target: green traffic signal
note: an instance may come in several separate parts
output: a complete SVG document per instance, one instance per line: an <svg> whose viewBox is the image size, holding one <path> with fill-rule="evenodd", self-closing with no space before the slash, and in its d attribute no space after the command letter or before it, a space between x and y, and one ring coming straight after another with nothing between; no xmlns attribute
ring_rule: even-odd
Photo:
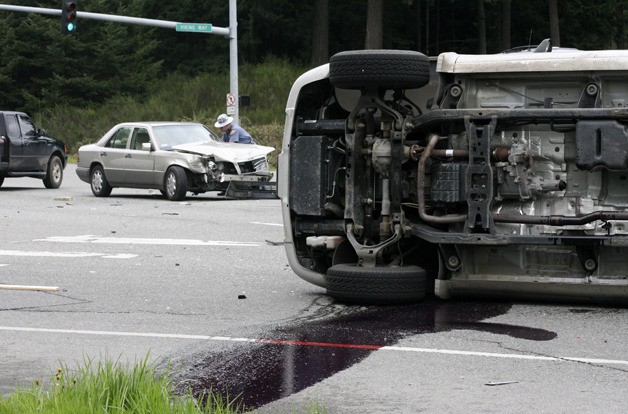
<svg viewBox="0 0 628 414"><path fill-rule="evenodd" d="M62 0L62 11L61 15L62 19L62 31L65 33L71 33L75 32L77 27L76 23L77 15L77 0Z"/></svg>

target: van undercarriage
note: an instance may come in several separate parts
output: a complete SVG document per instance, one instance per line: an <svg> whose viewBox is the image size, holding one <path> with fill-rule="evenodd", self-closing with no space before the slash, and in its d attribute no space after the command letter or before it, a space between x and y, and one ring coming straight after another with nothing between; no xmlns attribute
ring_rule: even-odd
<svg viewBox="0 0 628 414"><path fill-rule="evenodd" d="M288 104L283 151L280 157L279 194L283 201L286 247L291 266L299 276L326 289L329 295L344 301L364 303L401 303L419 300L431 291L441 298L467 294L480 295L623 301L628 300L628 108L628 82L628 52L559 52L485 56L441 55L434 74L428 58L416 51L347 51L334 56L328 65L306 73L295 83Z"/></svg>

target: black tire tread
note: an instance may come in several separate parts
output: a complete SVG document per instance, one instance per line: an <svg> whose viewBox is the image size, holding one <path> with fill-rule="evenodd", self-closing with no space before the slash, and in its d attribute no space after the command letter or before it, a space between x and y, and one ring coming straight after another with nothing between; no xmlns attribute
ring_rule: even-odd
<svg viewBox="0 0 628 414"><path fill-rule="evenodd" d="M58 155L52 155L48 163L46 176L43 180L44 186L49 189L56 189L60 187L62 183L63 179L63 163ZM60 168L60 177L58 182L54 180L53 175L53 169L55 164L58 164Z"/></svg>
<svg viewBox="0 0 628 414"><path fill-rule="evenodd" d="M347 302L365 304L395 304L415 302L425 297L426 293L426 277L425 270L417 266L397 267L359 267L349 264L338 264L329 268L326 275L326 282L327 294L332 297Z"/></svg>
<svg viewBox="0 0 628 414"><path fill-rule="evenodd" d="M420 52L401 50L363 50L342 52L332 56L330 60L330 82L335 86L347 89L359 89L363 87L374 86L389 89L408 89L417 88L427 85L430 79L430 67L429 58Z"/></svg>
<svg viewBox="0 0 628 414"><path fill-rule="evenodd" d="M166 188L166 196L169 200L174 201L181 201L186 198L187 190L187 176L185 170L181 167L177 165L172 165L166 172L166 182L168 175L171 173L175 175L177 187L174 194L169 194Z"/></svg>
<svg viewBox="0 0 628 414"><path fill-rule="evenodd" d="M112 193L112 188L106 178L103 166L97 165L92 168L90 175L90 186L93 194L97 197L107 197ZM94 171L99 170L103 177L103 181L101 191L97 192L94 188L92 184Z"/></svg>

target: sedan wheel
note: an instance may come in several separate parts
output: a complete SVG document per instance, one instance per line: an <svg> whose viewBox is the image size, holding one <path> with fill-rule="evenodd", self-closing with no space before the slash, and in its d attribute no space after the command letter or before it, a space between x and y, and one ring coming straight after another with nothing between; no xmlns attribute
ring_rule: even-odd
<svg viewBox="0 0 628 414"><path fill-rule="evenodd" d="M109 184L104 173L103 169L99 164L92 169L91 176L91 187L93 194L97 197L106 197L111 194L112 188Z"/></svg>
<svg viewBox="0 0 628 414"><path fill-rule="evenodd" d="M185 171L182 167L176 166L172 166L167 170L165 180L165 189L166 195L169 200L176 201L180 201L185 199L187 190L187 177Z"/></svg>
<svg viewBox="0 0 628 414"><path fill-rule="evenodd" d="M63 165L61 159L55 155L50 158L46 177L43 180L45 187L50 189L55 188L53 189L59 188L62 182L63 178Z"/></svg>

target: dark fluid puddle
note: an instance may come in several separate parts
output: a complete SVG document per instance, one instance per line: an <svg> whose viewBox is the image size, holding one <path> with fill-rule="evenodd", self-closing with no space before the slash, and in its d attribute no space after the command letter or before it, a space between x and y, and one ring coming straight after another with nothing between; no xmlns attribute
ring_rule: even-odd
<svg viewBox="0 0 628 414"><path fill-rule="evenodd" d="M261 406L300 391L352 366L367 357L374 350L335 346L324 346L254 343L230 343L214 349L213 345L204 344L202 351L184 357L182 363L187 371L174 375L173 380L181 390L191 388L197 397L210 391L232 399L237 396L237 401L249 409ZM540 341L553 340L557 335L553 332L527 327L485 322L481 320L504 314L512 307L507 303L444 302L433 299L419 304L389 307L347 307L326 318L313 316L248 337L253 338L336 344L390 346L407 336L461 329L474 330L506 335L521 339Z"/></svg>

